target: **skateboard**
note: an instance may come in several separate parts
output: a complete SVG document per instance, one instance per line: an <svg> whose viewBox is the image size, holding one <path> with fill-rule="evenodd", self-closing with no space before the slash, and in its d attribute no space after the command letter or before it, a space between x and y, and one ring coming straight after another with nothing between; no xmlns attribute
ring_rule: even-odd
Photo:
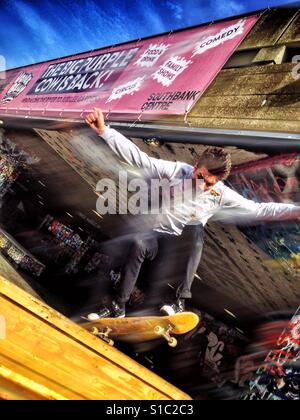
<svg viewBox="0 0 300 420"><path fill-rule="evenodd" d="M186 312L177 314L170 316L160 316L117 318L106 318L92 321L82 324L82 327L95 336L100 338L113 347L115 341L130 343L140 343L158 340L164 338L170 347L177 347L177 340L173 335L180 335L188 333L196 327L200 321L199 316L191 312Z"/></svg>

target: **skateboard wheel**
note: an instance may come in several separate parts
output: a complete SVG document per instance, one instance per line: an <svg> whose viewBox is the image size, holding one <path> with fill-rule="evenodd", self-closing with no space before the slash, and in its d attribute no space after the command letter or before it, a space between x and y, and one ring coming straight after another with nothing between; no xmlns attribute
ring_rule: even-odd
<svg viewBox="0 0 300 420"><path fill-rule="evenodd" d="M107 336L103 335L100 334L99 337L101 339L107 344L110 346L114 346L114 344L115 344L113 340L108 338Z"/></svg>
<svg viewBox="0 0 300 420"><path fill-rule="evenodd" d="M96 336L100 335L99 334L99 330L95 327L93 327L93 329L92 327L90 331L91 333L92 334Z"/></svg>
<svg viewBox="0 0 300 420"><path fill-rule="evenodd" d="M172 337L168 344L170 347L174 348L176 347L178 343L177 339L176 339L173 337Z"/></svg>

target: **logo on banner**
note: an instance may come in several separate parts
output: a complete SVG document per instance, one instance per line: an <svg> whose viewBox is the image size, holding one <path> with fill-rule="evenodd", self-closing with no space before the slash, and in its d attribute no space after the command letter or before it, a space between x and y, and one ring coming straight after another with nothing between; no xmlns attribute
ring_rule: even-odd
<svg viewBox="0 0 300 420"><path fill-rule="evenodd" d="M112 87L129 64L134 58L139 49L137 48L124 49L117 51L113 51L104 53L90 57L79 58L62 62L60 61L50 65L48 67L41 76L35 83L28 95L41 95L87 92L99 90L104 91L110 91Z"/></svg>
<svg viewBox="0 0 300 420"><path fill-rule="evenodd" d="M244 34L244 28L245 20L241 20L236 24L223 29L218 33L209 37L203 37L200 41L196 43L194 51L192 57L197 55L202 54L210 49L211 49L223 44L223 43L233 39L238 36Z"/></svg>
<svg viewBox="0 0 300 420"><path fill-rule="evenodd" d="M187 60L183 57L177 56L173 56L164 63L159 68L153 75L153 79L157 81L163 85L167 87L171 85L182 72L188 68L188 67L193 61Z"/></svg>
<svg viewBox="0 0 300 420"><path fill-rule="evenodd" d="M130 81L118 87L113 89L112 93L107 101L108 102L110 102L114 100L119 99L126 95L132 95L140 90L145 78L145 76L136 79L132 81Z"/></svg>
<svg viewBox="0 0 300 420"><path fill-rule="evenodd" d="M170 46L171 45L166 45L162 43L160 44L151 44L148 48L140 57L136 62L135 65L137 65L141 67L151 67L155 65L159 59L167 50Z"/></svg>
<svg viewBox="0 0 300 420"><path fill-rule="evenodd" d="M2 99L1 103L8 103L19 96L26 88L32 79L34 74L30 73L23 72L15 81L12 86L8 91L3 99Z"/></svg>

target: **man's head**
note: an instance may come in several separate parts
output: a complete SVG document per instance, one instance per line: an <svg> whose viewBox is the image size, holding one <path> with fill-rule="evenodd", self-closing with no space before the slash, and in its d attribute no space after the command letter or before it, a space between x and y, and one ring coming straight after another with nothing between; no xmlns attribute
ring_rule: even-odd
<svg viewBox="0 0 300 420"><path fill-rule="evenodd" d="M223 149L215 147L208 147L199 158L194 167L193 175L194 179L204 179L207 185L213 187L217 182L226 180L230 174L232 166L231 156L228 152Z"/></svg>

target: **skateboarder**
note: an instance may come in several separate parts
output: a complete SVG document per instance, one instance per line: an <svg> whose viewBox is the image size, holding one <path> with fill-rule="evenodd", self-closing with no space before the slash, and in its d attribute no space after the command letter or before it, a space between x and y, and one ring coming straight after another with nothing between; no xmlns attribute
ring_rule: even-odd
<svg viewBox="0 0 300 420"><path fill-rule="evenodd" d="M258 203L246 199L222 183L230 176L231 166L231 156L223 149L211 147L206 150L193 167L187 163L167 161L153 158L144 153L131 141L115 130L105 125L104 116L100 109L95 108L93 112L86 117L86 122L106 143L117 156L128 164L139 168L144 171L145 178L168 179L173 187L184 186L185 180L190 179L197 190L196 198L188 199L176 212L168 211L159 216L154 227L144 233L138 235L131 248L130 253L118 293L110 310L100 310L97 317L124 317L126 313L126 305L135 286L142 266L145 260L153 260L161 250L166 249L176 241L179 247L183 237L182 233L190 235L191 247L184 278L173 304L163 308L169 314L185 311L185 299L191 298L191 286L200 261L203 247L203 233L206 223L210 220L270 220L287 220L300 218L300 207L292 204L272 203Z"/></svg>

